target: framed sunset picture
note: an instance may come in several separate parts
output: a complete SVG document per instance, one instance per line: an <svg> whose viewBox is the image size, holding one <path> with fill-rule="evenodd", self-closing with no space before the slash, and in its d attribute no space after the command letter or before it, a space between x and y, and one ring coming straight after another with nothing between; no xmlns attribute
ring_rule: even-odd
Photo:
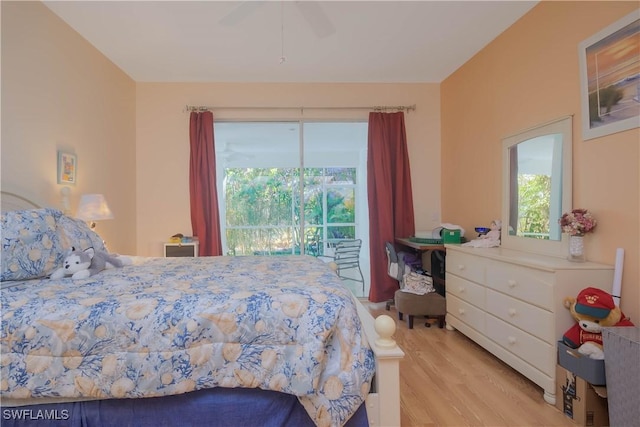
<svg viewBox="0 0 640 427"><path fill-rule="evenodd" d="M77 163L77 159L76 155L68 152L58 151L57 174L57 180L58 184L69 184L76 185Z"/></svg>
<svg viewBox="0 0 640 427"><path fill-rule="evenodd" d="M587 140L630 129L640 127L640 12L637 10L628 15L580 43L579 48L581 88L583 140Z"/></svg>

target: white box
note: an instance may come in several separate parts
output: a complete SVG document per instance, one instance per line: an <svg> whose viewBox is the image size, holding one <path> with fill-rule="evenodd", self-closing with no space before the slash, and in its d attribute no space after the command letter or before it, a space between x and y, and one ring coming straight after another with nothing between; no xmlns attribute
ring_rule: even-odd
<svg viewBox="0 0 640 427"><path fill-rule="evenodd" d="M194 242L176 243L164 243L164 257L199 257L198 251L199 249L198 242Z"/></svg>

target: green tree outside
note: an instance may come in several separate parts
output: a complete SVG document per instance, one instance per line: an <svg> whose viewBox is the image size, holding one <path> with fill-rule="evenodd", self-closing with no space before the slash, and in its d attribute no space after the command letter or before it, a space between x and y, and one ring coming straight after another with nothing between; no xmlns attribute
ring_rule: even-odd
<svg viewBox="0 0 640 427"><path fill-rule="evenodd" d="M355 238L355 168L316 168L304 169L304 207L305 229L304 238L300 238L300 214L299 191L300 173L298 168L230 168L225 170L224 188L226 209L226 231L228 254L232 255L300 253L301 244L305 244L306 251L316 255L322 254L319 242L328 237ZM326 197L326 223L324 209L325 205ZM331 185L322 185L329 181Z"/></svg>
<svg viewBox="0 0 640 427"><path fill-rule="evenodd" d="M550 227L550 220L549 216L550 212L551 177L546 175L534 175L518 174L518 204L519 208L518 219L518 234L541 239L549 239Z"/></svg>

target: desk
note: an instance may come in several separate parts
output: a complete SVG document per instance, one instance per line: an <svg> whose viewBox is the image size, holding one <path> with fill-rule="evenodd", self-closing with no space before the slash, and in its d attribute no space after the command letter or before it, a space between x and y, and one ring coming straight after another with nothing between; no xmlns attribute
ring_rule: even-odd
<svg viewBox="0 0 640 427"><path fill-rule="evenodd" d="M395 243L415 250L419 255L422 262L422 254L433 251L442 251L446 255L446 249L444 243L431 244L414 242L407 238L395 237ZM444 257L439 257L443 260L437 265L431 265L431 258L429 261L429 269L437 292L444 296L445 294L445 268Z"/></svg>
<svg viewBox="0 0 640 427"><path fill-rule="evenodd" d="M396 237L395 242L406 247L411 248L420 252L425 252L429 251L436 250L446 251L444 243L432 244L413 242L408 238L404 238Z"/></svg>

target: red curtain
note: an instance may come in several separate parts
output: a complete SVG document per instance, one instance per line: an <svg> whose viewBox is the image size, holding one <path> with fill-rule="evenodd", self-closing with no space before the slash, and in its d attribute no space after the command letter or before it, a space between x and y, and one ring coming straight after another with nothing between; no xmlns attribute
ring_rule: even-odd
<svg viewBox="0 0 640 427"><path fill-rule="evenodd" d="M199 238L199 255L204 256L213 256L222 255L222 250L215 167L216 163L213 130L213 113L208 112L191 112L190 119L190 166L189 177L190 197L191 219L193 235Z"/></svg>
<svg viewBox="0 0 640 427"><path fill-rule="evenodd" d="M392 299L399 283L387 275L387 262L385 250L385 242L394 242L394 236L406 237L415 235L415 227L410 170L403 112L391 113L372 112L369 116L368 141L368 159L367 163L371 274L371 283L369 301L380 302Z"/></svg>

